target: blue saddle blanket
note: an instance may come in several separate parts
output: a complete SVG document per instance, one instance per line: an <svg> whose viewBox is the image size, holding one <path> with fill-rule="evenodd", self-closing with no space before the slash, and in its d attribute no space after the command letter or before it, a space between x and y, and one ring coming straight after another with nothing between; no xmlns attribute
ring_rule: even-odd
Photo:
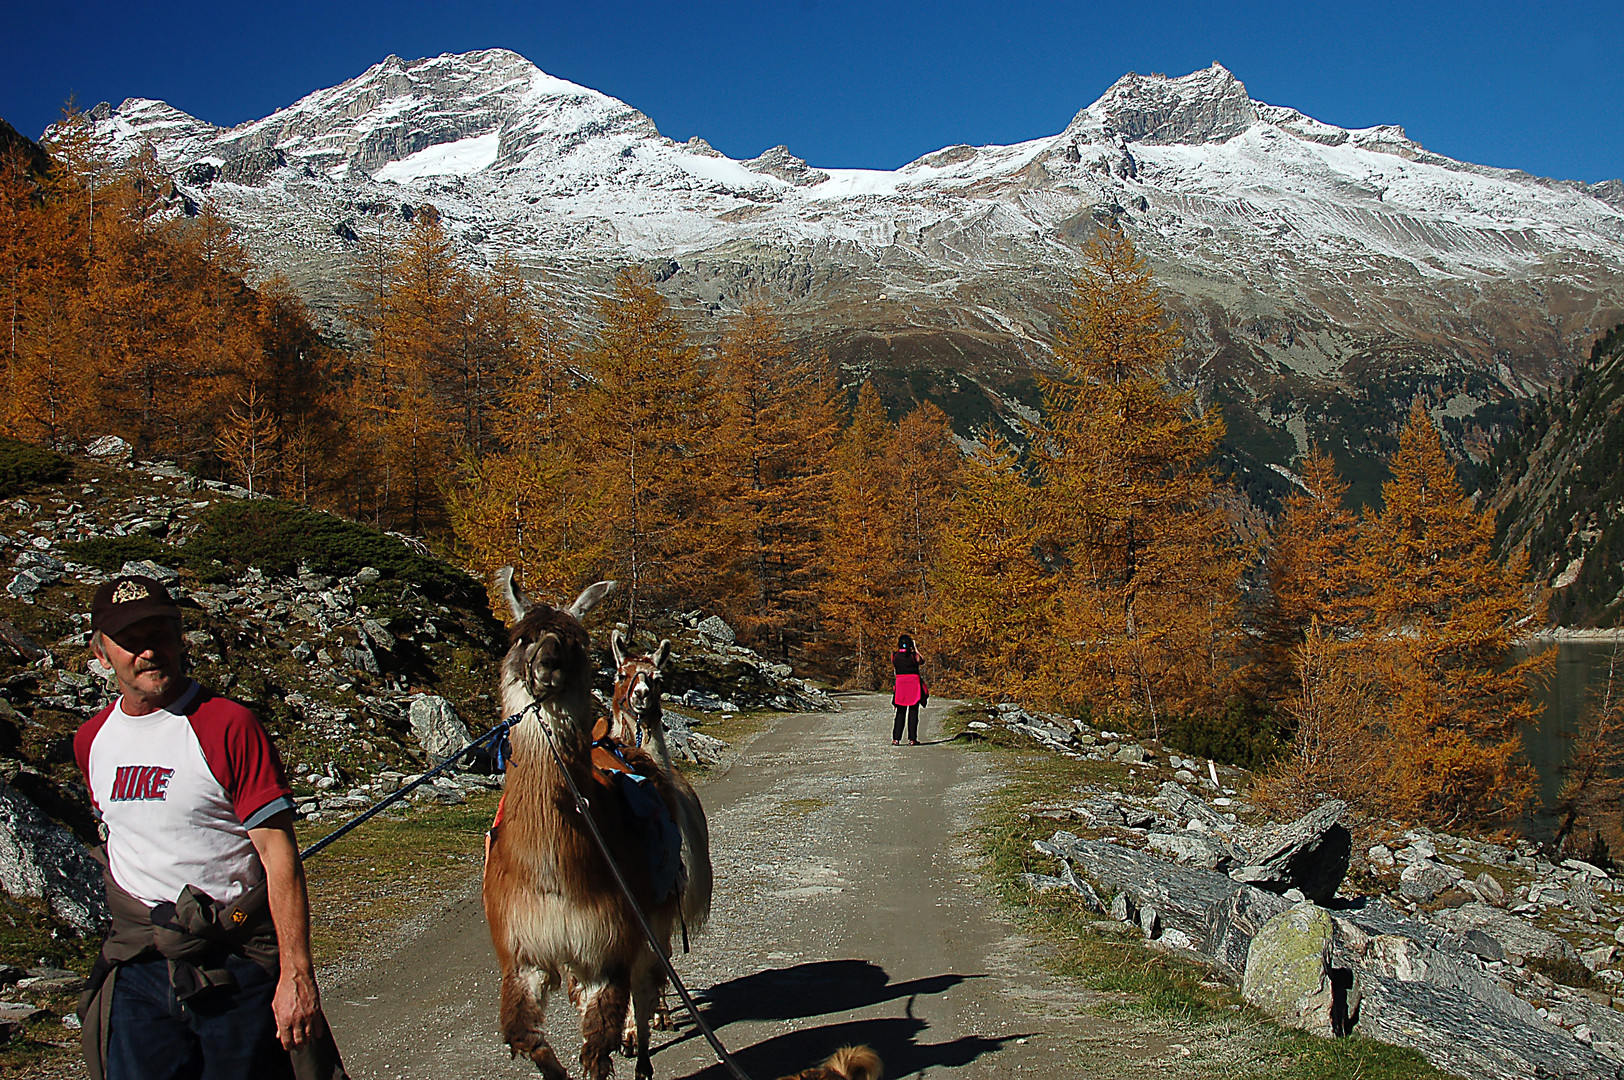
<svg viewBox="0 0 1624 1080"><path fill-rule="evenodd" d="M631 814L632 822L639 834L647 859L653 901L657 904L665 902L677 885L681 871L681 834L657 788L649 778L630 772L613 772L612 776Z"/></svg>

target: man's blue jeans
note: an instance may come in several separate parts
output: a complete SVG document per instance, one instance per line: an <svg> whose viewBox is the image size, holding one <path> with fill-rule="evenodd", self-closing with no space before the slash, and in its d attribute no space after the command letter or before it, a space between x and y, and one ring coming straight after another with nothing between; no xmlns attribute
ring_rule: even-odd
<svg viewBox="0 0 1624 1080"><path fill-rule="evenodd" d="M248 958L231 956L226 965L240 983L236 992L207 992L183 1004L176 1001L170 982L167 961L161 958L122 965L117 973L109 1027L106 1080L279 1080L291 1076L289 1057L277 1041L271 1005L276 983L269 973Z"/></svg>

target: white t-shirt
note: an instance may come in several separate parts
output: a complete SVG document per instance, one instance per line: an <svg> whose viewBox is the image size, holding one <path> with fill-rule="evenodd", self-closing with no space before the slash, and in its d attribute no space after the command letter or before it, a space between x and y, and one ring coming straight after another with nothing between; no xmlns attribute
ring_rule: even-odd
<svg viewBox="0 0 1624 1080"><path fill-rule="evenodd" d="M96 808L108 830L107 850L112 878L122 889L149 905L175 901L188 884L222 903L230 903L261 882L265 874L247 832L284 808L291 808L290 793L274 748L256 717L241 705L213 695L194 682L169 708L138 717L125 713L119 700L84 725L75 737L75 750Z"/></svg>

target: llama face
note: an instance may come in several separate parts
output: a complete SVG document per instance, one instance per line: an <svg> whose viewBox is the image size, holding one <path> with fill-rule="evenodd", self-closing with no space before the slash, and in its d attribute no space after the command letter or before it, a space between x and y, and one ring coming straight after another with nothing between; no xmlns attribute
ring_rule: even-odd
<svg viewBox="0 0 1624 1080"><path fill-rule="evenodd" d="M671 647L669 640L664 640L652 656L633 657L629 655L628 642L617 629L612 636L611 641L617 668L613 710L617 717L629 715L640 730L660 722L659 715L663 686L663 671L670 657Z"/></svg>
<svg viewBox="0 0 1624 1080"><path fill-rule="evenodd" d="M524 688L533 701L558 704L562 699L572 700L586 694L591 667L589 638L580 620L616 586L612 581L599 582L586 589L567 607L558 609L532 601L514 580L512 567L502 567L494 575L498 590L507 602L516 621L510 632L510 646L503 664L503 685Z"/></svg>
<svg viewBox="0 0 1624 1080"><path fill-rule="evenodd" d="M525 686L536 701L548 702L585 689L590 668L589 643L586 631L576 619L564 611L539 606L534 608L513 628L506 666L510 675Z"/></svg>

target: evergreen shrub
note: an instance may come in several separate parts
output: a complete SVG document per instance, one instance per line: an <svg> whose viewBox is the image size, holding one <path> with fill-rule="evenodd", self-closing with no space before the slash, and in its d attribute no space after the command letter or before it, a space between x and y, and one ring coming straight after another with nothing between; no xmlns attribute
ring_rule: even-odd
<svg viewBox="0 0 1624 1080"><path fill-rule="evenodd" d="M438 560L418 553L399 539L367 526L284 500L255 500L216 504L201 516L199 527L184 547L188 562L196 566L216 560L228 567L257 567L269 574L293 576L302 562L319 573L348 577L367 565L377 569L383 577L409 581L428 596L484 606L484 589L465 573Z"/></svg>
<svg viewBox="0 0 1624 1080"><path fill-rule="evenodd" d="M179 557L178 551L149 534L100 537L62 544L62 552L69 561L80 563L108 571L119 571L126 562L148 560L166 566L174 564Z"/></svg>
<svg viewBox="0 0 1624 1080"><path fill-rule="evenodd" d="M1288 752L1289 740L1284 724L1268 703L1252 699L1235 698L1229 701L1220 714L1195 714L1170 718L1162 726L1162 742L1194 757L1203 757L1254 771L1260 770Z"/></svg>
<svg viewBox="0 0 1624 1080"><path fill-rule="evenodd" d="M34 484L61 481L69 475L71 464L68 459L52 451L8 437L0 436L0 497L7 497L21 491Z"/></svg>

